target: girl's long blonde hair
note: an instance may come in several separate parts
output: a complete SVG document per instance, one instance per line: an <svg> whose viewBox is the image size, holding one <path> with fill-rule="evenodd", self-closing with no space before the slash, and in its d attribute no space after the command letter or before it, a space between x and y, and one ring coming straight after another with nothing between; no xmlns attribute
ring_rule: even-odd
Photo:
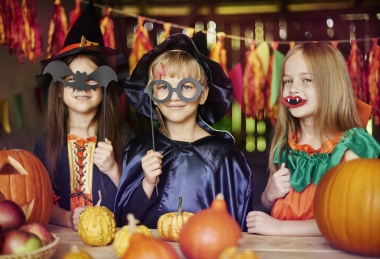
<svg viewBox="0 0 380 259"><path fill-rule="evenodd" d="M307 42L302 44L294 46L287 54L284 60L281 73L281 81L278 96L278 117L270 150L269 159L269 170L272 175L276 170L275 165L273 164L275 152L277 148L283 149L285 142L284 140L286 132L286 107L281 102L283 87L284 66L289 57L298 52L301 52L309 69L317 100L317 107L313 119L313 124L315 133L321 140L332 137L355 127L362 127L357 109L351 82L348 72L346 62L339 50L325 43L315 43ZM300 120L294 117L289 114L289 135L300 128Z"/></svg>

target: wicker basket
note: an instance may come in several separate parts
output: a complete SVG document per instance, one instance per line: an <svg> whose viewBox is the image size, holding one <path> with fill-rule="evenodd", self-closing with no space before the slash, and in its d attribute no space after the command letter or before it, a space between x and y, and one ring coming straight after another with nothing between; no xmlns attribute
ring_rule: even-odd
<svg viewBox="0 0 380 259"><path fill-rule="evenodd" d="M0 255L0 259L50 259L56 251L59 240L59 239L58 235L52 234L54 237L54 241L46 246L40 248L31 252L17 255Z"/></svg>

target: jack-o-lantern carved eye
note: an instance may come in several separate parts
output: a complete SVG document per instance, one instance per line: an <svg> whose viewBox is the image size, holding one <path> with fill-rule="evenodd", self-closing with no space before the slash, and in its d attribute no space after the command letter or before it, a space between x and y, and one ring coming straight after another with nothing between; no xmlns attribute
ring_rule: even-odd
<svg viewBox="0 0 380 259"><path fill-rule="evenodd" d="M18 161L11 157L7 157L2 163L2 164L0 167L0 175L23 174L28 174L23 167Z"/></svg>
<svg viewBox="0 0 380 259"><path fill-rule="evenodd" d="M21 164L18 161L11 157L7 157L3 162L1 166L0 167L0 175L18 175L16 174L26 175L28 174ZM34 202L34 198L32 200L23 205L21 205L22 210L23 210L26 217L26 219L28 219L33 209ZM5 195L0 192L0 200L1 200L5 199Z"/></svg>
<svg viewBox="0 0 380 259"><path fill-rule="evenodd" d="M24 150L18 150L0 149L0 200L7 199L16 202L23 210L26 216L27 223L38 222L43 224L47 224L49 219L52 208L52 188L48 174L43 164L35 155L28 151Z"/></svg>

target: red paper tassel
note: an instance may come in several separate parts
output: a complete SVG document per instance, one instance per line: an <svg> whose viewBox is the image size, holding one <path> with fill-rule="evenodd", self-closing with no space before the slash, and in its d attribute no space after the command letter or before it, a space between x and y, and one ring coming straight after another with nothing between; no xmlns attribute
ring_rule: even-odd
<svg viewBox="0 0 380 259"><path fill-rule="evenodd" d="M71 11L70 12L70 17L69 15L70 20L69 23L70 21L69 29L71 28L81 14L81 11L80 6L81 0L75 0L75 8Z"/></svg>
<svg viewBox="0 0 380 259"><path fill-rule="evenodd" d="M226 65L227 63L226 51L224 47L223 41L225 37L225 34L223 33L218 33L217 36L217 41L216 43L211 50L210 54L210 58L220 64L227 76L228 73Z"/></svg>
<svg viewBox="0 0 380 259"><path fill-rule="evenodd" d="M48 35L47 58L57 55L62 48L68 31L67 18L63 7L60 2L60 0L56 0L54 4L53 11L50 19L50 23Z"/></svg>
<svg viewBox="0 0 380 259"><path fill-rule="evenodd" d="M255 44L256 43L252 42L250 49L246 54L246 64L245 64L243 81L244 85L244 113L248 116L253 117L257 117L260 121L264 116L264 99L265 101L264 93L264 89L266 81L259 57L256 53L255 48Z"/></svg>
<svg viewBox="0 0 380 259"><path fill-rule="evenodd" d="M243 98L244 89L243 80L243 76L242 67L241 63L238 63L229 71L228 76L231 80L233 85L233 94L234 98L241 108L243 110L244 105Z"/></svg>
<svg viewBox="0 0 380 259"><path fill-rule="evenodd" d="M8 51L11 55L19 52L20 46L20 41L21 37L20 33L22 24L20 7L17 0L2 0L3 14L2 20L4 29L5 39L5 45Z"/></svg>
<svg viewBox="0 0 380 259"><path fill-rule="evenodd" d="M114 48L115 49L116 47L115 42L114 29L114 25L113 21L110 17L110 15L112 8L108 7L106 7L104 11L104 15L102 19L100 21L100 28L103 35L104 41L106 47Z"/></svg>
<svg viewBox="0 0 380 259"><path fill-rule="evenodd" d="M40 57L42 56L42 39L41 32L39 26L37 17L37 13L35 4L35 0L22 0L22 16L23 24L21 33L22 37L21 40L21 48L19 54L19 60L22 64L22 59L24 55L31 61L35 61L37 56Z"/></svg>
<svg viewBox="0 0 380 259"><path fill-rule="evenodd" d="M138 25L136 31L134 35L134 40L132 49L131 53L129 57L129 65L130 73L131 75L140 58L147 52L151 50L152 48L151 44L150 44L148 31L144 28L144 17L139 16L141 17L138 17Z"/></svg>
<svg viewBox="0 0 380 259"><path fill-rule="evenodd" d="M366 74L364 68L364 64L363 57L360 50L357 46L357 44L356 40L352 40L352 46L348 60L348 68L350 77L352 82L354 93L356 98L362 101L367 103L368 101L368 87L366 78Z"/></svg>
<svg viewBox="0 0 380 259"><path fill-rule="evenodd" d="M379 95L380 91L380 48L377 42L377 37L373 41L373 45L371 50L368 55L368 64L369 72L368 76L369 98L369 102L373 108L372 112L373 116L373 121L375 125L380 125L380 99Z"/></svg>

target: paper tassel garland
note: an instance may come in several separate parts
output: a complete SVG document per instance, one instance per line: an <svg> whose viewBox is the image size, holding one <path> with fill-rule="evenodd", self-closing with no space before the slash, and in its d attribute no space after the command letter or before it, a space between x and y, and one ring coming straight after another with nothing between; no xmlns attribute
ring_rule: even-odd
<svg viewBox="0 0 380 259"><path fill-rule="evenodd" d="M369 97L369 103L373 108L372 112L373 114L373 121L376 126L380 124L380 96L379 98L380 90L380 47L378 46L377 39L373 39L373 45L371 50L368 55L368 65L369 73L368 77Z"/></svg>
<svg viewBox="0 0 380 259"><path fill-rule="evenodd" d="M78 18L80 16L81 12L80 6L81 0L75 0L75 7L74 9L70 11L69 20L70 18L69 23L69 29L70 29Z"/></svg>
<svg viewBox="0 0 380 259"><path fill-rule="evenodd" d="M159 40L158 44L162 42L167 38L170 36L171 24L172 23L165 23L164 22L163 27L164 30L160 36L160 40Z"/></svg>
<svg viewBox="0 0 380 259"><path fill-rule="evenodd" d="M36 58L42 56L42 37L41 32L38 21L37 15L37 11L35 3L35 0L22 0L22 15L23 25L21 33L21 49L19 53L19 60L21 64L24 56L31 61L36 61Z"/></svg>
<svg viewBox="0 0 380 259"><path fill-rule="evenodd" d="M104 15L102 19L100 21L100 28L103 35L104 41L105 46L108 47L115 49L116 47L115 42L114 29L114 25L113 21L110 17L110 14L112 10L110 7L108 7L104 9Z"/></svg>
<svg viewBox="0 0 380 259"><path fill-rule="evenodd" d="M210 58L220 64L226 74L228 74L227 67L227 60L226 51L223 43L225 36L225 34L223 33L217 33L217 39L216 43L211 50L210 54Z"/></svg>
<svg viewBox="0 0 380 259"><path fill-rule="evenodd" d="M264 89L266 82L260 59L256 52L255 47L255 42L252 43L249 50L246 55L246 64L245 64L243 81L244 85L244 112L247 116L256 118L260 120L264 119L264 99L265 101L264 93Z"/></svg>
<svg viewBox="0 0 380 259"><path fill-rule="evenodd" d="M152 49L152 47L149 40L149 36L148 32L144 27L144 17L139 16L141 17L138 17L138 24L134 37L132 50L129 57L129 64L130 74L132 74L132 72L137 64L137 63L144 54Z"/></svg>
<svg viewBox="0 0 380 259"><path fill-rule="evenodd" d="M364 65L363 56L360 50L357 46L357 42L353 39L350 54L348 58L348 68L354 92L356 98L364 102L368 103L368 90L366 74L364 69Z"/></svg>
<svg viewBox="0 0 380 259"><path fill-rule="evenodd" d="M11 55L19 53L20 47L21 34L22 24L21 13L19 5L17 0L8 0L6 1L2 1L2 20L4 31L4 36L3 36L5 40L4 44L7 50Z"/></svg>
<svg viewBox="0 0 380 259"><path fill-rule="evenodd" d="M229 71L228 76L231 80L233 85L233 94L234 98L241 108L243 111L244 105L243 97L244 89L243 78L242 67L241 63L238 63Z"/></svg>
<svg viewBox="0 0 380 259"><path fill-rule="evenodd" d="M47 58L57 55L61 49L64 43L68 30L67 20L65 12L63 7L60 2L60 0L56 0L54 4L53 11L52 15L51 15L49 28L48 35Z"/></svg>

